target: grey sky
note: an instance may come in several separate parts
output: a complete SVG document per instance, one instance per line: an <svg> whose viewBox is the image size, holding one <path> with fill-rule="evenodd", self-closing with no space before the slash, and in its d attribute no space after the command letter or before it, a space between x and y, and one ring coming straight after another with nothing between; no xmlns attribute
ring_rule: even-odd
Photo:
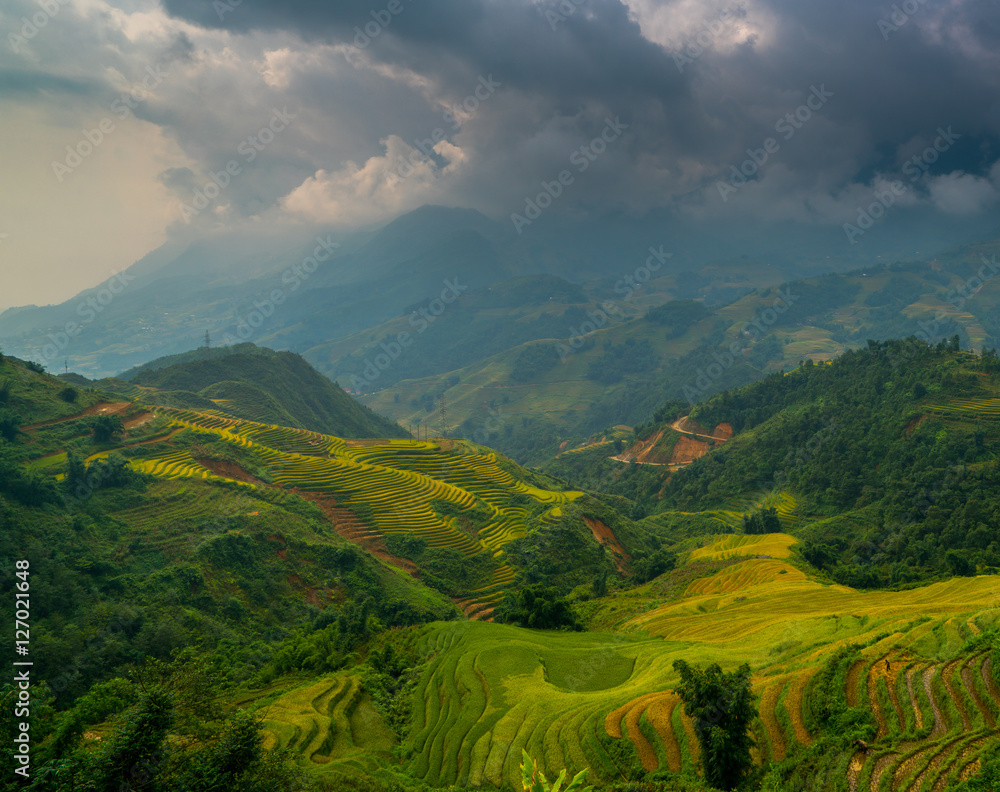
<svg viewBox="0 0 1000 792"><path fill-rule="evenodd" d="M567 168L575 177L550 211L581 216L666 208L721 224L736 218L841 225L894 179L907 184L898 206L924 206L956 218L996 214L1000 181L1000 8L995 2L726 0L535 2L531 0L414 0L316 3L309 0L139 0L111 3L102 0L7 0L0 11L0 236L0 307L60 301L122 269L171 236L195 235L209 228L318 221L335 227L379 223L424 203L469 206L505 220ZM729 194L718 187L771 137L779 145L751 180ZM953 132L950 141L912 181L904 169L939 139L941 129ZM628 128L596 152L588 147L615 117ZM830 95L817 109L794 117L815 89ZM25 19L45 20L31 37Z"/></svg>

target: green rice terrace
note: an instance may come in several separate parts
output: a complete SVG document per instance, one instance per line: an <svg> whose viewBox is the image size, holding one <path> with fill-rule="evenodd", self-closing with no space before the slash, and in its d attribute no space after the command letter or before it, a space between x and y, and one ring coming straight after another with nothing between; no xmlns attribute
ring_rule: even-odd
<svg viewBox="0 0 1000 792"><path fill-rule="evenodd" d="M216 410L196 411L153 406L150 423L152 438L141 434L123 447L135 470L166 480L195 479L236 483L251 488L271 486L289 489L328 508L337 524L344 524L348 538L361 542L406 534L424 540L429 548L450 548L468 556L486 554L499 560L490 581L462 604L469 613L488 606L514 578L514 571L502 561L504 545L526 534L527 519L532 506L542 517L583 494L575 491L555 491L536 487L513 475L495 453L463 440L346 440L310 431L245 421ZM198 458L198 445L177 445L174 441L181 430L237 447L242 458L251 460L269 483L251 475L236 462ZM87 464L109 456L107 450L88 456ZM345 510L359 519L345 520Z"/></svg>
<svg viewBox="0 0 1000 792"><path fill-rule="evenodd" d="M980 757L999 742L1000 693L994 673L993 633L997 625L1000 579L990 576L950 581L896 593L864 593L812 580L788 562L795 541L786 535L767 535L741 544L742 557L726 560L718 572L694 579L673 602L659 606L667 581L662 578L625 596L594 601L595 608L617 614L613 632L557 633L472 621L413 628L408 637L422 662L413 693L410 723L397 753L402 771L433 786L517 788L522 748L547 768L589 769L591 781L637 780L658 770L695 774L700 753L693 726L676 693L673 660L751 665L760 714L754 725L755 757L821 779L815 789L942 790L977 771ZM262 692L258 701L270 744L290 747L302 763L320 773L374 772L377 758L388 759L395 743L353 675L339 674ZM865 738L831 740L829 732L832 710ZM734 546L731 536L720 536L692 560L727 556ZM819 739L826 743L822 757L810 751ZM774 558L753 557L764 549Z"/></svg>

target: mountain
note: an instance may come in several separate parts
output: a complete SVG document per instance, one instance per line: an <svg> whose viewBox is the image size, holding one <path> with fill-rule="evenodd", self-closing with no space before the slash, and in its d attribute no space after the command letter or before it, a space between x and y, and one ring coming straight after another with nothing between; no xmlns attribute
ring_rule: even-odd
<svg viewBox="0 0 1000 792"><path fill-rule="evenodd" d="M692 408L678 401L659 409L655 421L636 430L642 441L616 455L606 442L558 456L546 470L579 482L602 482L601 491L624 496L635 504L633 515L701 513L740 529L742 517L774 507L787 530L793 525L805 558L841 584L866 587L897 585L949 575L1000 569L1000 546L993 540L1000 529L1000 513L991 495L1000 485L997 450L1000 439L1000 361L992 349L980 355L959 350L957 336L931 345L915 337L901 341L870 341L865 348L846 353L826 365L808 361L792 371L714 396Z"/></svg>
<svg viewBox="0 0 1000 792"><path fill-rule="evenodd" d="M267 769L261 789L505 787L520 783L521 748L550 775L586 770L595 789L710 792L698 774L705 752L683 696L681 669L745 671L755 749L751 789L851 788L880 775L892 792L937 787L997 770L999 567L995 500L1000 452L1000 359L959 350L957 338L935 342L883 341L713 396L694 408L682 402L663 404L630 448L628 432L560 455L547 472L531 471L468 439L353 439L238 417L223 402L204 409L156 404L159 396L207 398L217 386L236 402L244 392L290 414L301 409L303 387L291 355L250 348L155 362L109 384L131 389L135 400L48 375L35 363L0 357L0 555L23 564L0 579L0 590L12 597L23 581L31 589L31 714L16 717L14 686L1 688L0 729L14 736L23 717L35 741L32 767L58 791L85 783L100 789L114 760L139 756L162 788L183 788L191 772L232 774L229 746L241 746L239 772ZM659 319L697 318L699 308L685 303ZM0 761L12 775L17 755L7 750Z"/></svg>
<svg viewBox="0 0 1000 792"><path fill-rule="evenodd" d="M403 356L365 383L364 368L407 323L399 321L353 341L362 349L354 353L348 345L328 345L339 361L335 376L369 390L361 399L374 409L405 424L442 425L439 404L446 404L448 433L480 438L525 463L542 464L565 448L605 434L610 426L643 424L664 401L679 398L692 405L716 393L797 366L801 360L828 361L846 350L864 347L868 339L883 340L922 333L936 342L958 333L963 348L1000 348L1000 264L1000 242L989 241L948 251L928 261L894 262L762 288L765 264L747 260L742 269L709 267L656 277L637 289L620 280L621 291L587 289L582 296L525 306L511 312L512 324L491 324L487 310L469 319L461 301L421 336L419 354ZM452 337L480 339L483 358L465 364L465 350L449 356L447 323L453 323ZM517 333L537 328L540 337L515 344ZM734 300L712 296L727 288L742 296ZM445 369L451 359L455 367L435 373L430 361ZM507 338L513 345L498 351L496 343ZM703 304L705 311L687 304L688 299Z"/></svg>
<svg viewBox="0 0 1000 792"><path fill-rule="evenodd" d="M203 348L182 354L158 359L123 374L123 380L141 389L143 398L155 402L178 403L179 394L194 394L196 400L187 399L186 405L220 409L237 417L350 438L405 437L407 433L400 426L368 410L315 370L300 356L287 352L278 352L251 344L242 344L229 348L213 349ZM104 385L113 391L117 388L113 381ZM152 388L162 393L149 393ZM130 396L135 390L126 389Z"/></svg>
<svg viewBox="0 0 1000 792"><path fill-rule="evenodd" d="M754 224L733 225L731 235L700 234L698 224L664 214L641 217L614 214L586 225L545 218L522 237L508 225L471 210L426 205L379 228L340 233L323 226L248 226L192 238L177 236L121 273L59 305L12 308L0 314L0 343L7 352L58 369L68 360L76 371L91 378L105 377L157 357L180 353L199 344L207 330L216 346L251 341L300 353L328 374L327 345L406 315L432 302L451 281L473 290L524 277L550 275L578 284L604 284L607 291L642 265L651 247L671 254L662 275L715 265L722 278L740 281L749 263L770 271L753 279L754 288L875 263L883 256L913 255L914 236L881 241L872 233L862 251L841 245L837 231L789 227L786 233L763 234ZM716 296L740 296L732 288L719 290Z"/></svg>

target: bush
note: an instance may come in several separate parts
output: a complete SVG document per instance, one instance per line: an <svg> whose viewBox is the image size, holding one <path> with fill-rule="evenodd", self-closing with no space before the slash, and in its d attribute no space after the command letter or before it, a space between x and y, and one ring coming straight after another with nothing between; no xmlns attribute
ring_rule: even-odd
<svg viewBox="0 0 1000 792"><path fill-rule="evenodd" d="M9 410L0 410L0 437L9 442L13 442L20 433L20 427L22 423L21 417Z"/></svg>
<svg viewBox="0 0 1000 792"><path fill-rule="evenodd" d="M78 391L72 387L66 387L60 391L58 395L61 400L68 403L75 403L78 396Z"/></svg>
<svg viewBox="0 0 1000 792"><path fill-rule="evenodd" d="M582 630L576 614L567 599L560 597L557 588L538 585L525 587L516 591L508 591L493 613L493 618L496 622L537 629L559 629Z"/></svg>
<svg viewBox="0 0 1000 792"><path fill-rule="evenodd" d="M124 433L124 427L120 416L116 415L99 415L91 423L93 434L93 438L96 443L101 443L110 442L114 437Z"/></svg>

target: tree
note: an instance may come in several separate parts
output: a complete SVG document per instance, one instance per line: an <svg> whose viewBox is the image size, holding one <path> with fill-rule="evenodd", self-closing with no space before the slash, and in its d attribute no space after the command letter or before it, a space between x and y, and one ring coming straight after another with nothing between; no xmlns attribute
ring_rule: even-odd
<svg viewBox="0 0 1000 792"><path fill-rule="evenodd" d="M959 576L975 576L976 572L976 566L963 554L953 549L949 549L945 555L945 561L952 575Z"/></svg>
<svg viewBox="0 0 1000 792"><path fill-rule="evenodd" d="M760 534L777 533L781 532L781 524L775 508L771 507L748 515L743 515L743 530L745 534Z"/></svg>
<svg viewBox="0 0 1000 792"><path fill-rule="evenodd" d="M686 714L694 721L694 729L701 748L701 760L705 781L712 786L725 790L731 790L739 784L752 766L751 749L755 743L749 732L753 720L757 717L756 702L751 687L751 673L749 665L743 664L735 672L723 673L718 664L712 664L703 670L691 666L683 660L676 660L672 666L681 675L681 683L675 690L683 701Z"/></svg>
<svg viewBox="0 0 1000 792"><path fill-rule="evenodd" d="M0 410L0 437L8 441L13 442L20 432L20 428L22 420L20 416L9 410Z"/></svg>
<svg viewBox="0 0 1000 792"><path fill-rule="evenodd" d="M146 694L135 707L124 716L122 724L104 743L106 747L91 758L83 772L83 779L76 789L97 792L114 789L134 792L155 788L155 778L166 757L165 740L174 718L172 697L163 689L153 689Z"/></svg>
<svg viewBox="0 0 1000 792"><path fill-rule="evenodd" d="M493 613L494 622L510 623L518 626L539 629L554 629L567 628L575 630L580 629L576 615L567 599L559 597L558 588L539 585L525 587L515 591L508 591Z"/></svg>
<svg viewBox="0 0 1000 792"><path fill-rule="evenodd" d="M644 583L650 581L663 574L674 569L677 563L677 555L665 548L661 548L647 556L636 560L633 566L634 576L637 583Z"/></svg>
<svg viewBox="0 0 1000 792"><path fill-rule="evenodd" d="M287 762L289 756L287 752L265 750L263 746L263 735L261 721L251 714L239 712L228 723L217 739L190 756L183 757L182 768L175 778L170 779L169 787L177 792L222 792L230 790L251 790L255 792L281 792L302 789L297 773Z"/></svg>
<svg viewBox="0 0 1000 792"><path fill-rule="evenodd" d="M116 436L124 433L124 427L120 416L116 415L100 415L95 418L91 424L92 428L94 441L98 443L109 442Z"/></svg>

